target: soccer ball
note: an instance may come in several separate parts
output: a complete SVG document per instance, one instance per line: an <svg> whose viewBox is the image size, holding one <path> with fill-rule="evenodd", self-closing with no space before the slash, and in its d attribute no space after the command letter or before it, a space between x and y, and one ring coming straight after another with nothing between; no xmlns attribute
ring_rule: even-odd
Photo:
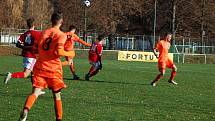
<svg viewBox="0 0 215 121"><path fill-rule="evenodd" d="M89 0L85 0L84 3L88 8L90 5L90 1Z"/></svg>

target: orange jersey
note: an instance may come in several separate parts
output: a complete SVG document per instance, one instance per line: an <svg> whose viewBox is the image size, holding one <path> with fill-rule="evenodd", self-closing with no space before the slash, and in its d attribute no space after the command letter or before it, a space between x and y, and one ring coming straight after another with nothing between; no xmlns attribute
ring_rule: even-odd
<svg viewBox="0 0 215 121"><path fill-rule="evenodd" d="M60 58L56 53L58 49L60 49L64 48L64 44L66 40L66 35L58 29L54 28L50 28L48 29L43 31L39 40L35 45L39 54L39 56L36 63L34 67L33 74L39 76L51 78L62 78L62 72L63 74Z"/></svg>
<svg viewBox="0 0 215 121"><path fill-rule="evenodd" d="M74 42L78 42L86 46L92 46L86 42L78 37L77 35L71 32L67 32L65 33L67 37L66 43L65 41L64 49L68 51L74 50Z"/></svg>
<svg viewBox="0 0 215 121"><path fill-rule="evenodd" d="M170 47L170 43L164 40L161 40L157 43L156 48L157 50L158 48L159 54L158 62L163 62L167 61L169 57L168 56L168 51Z"/></svg>

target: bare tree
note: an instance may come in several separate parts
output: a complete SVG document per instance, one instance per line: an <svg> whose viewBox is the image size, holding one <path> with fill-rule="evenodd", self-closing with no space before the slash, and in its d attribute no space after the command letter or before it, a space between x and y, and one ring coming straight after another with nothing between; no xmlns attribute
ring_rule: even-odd
<svg viewBox="0 0 215 121"><path fill-rule="evenodd" d="M1 23L0 27L19 27L22 20L22 16L23 4L23 0L6 0L4 1L0 1L1 15L0 19Z"/></svg>
<svg viewBox="0 0 215 121"><path fill-rule="evenodd" d="M49 24L50 18L50 16L53 11L53 7L50 1L48 0L40 0L40 2L37 1L39 0L25 0L24 7L24 11L23 16L26 20L29 17L34 17L35 19L37 29L42 29L46 28Z"/></svg>

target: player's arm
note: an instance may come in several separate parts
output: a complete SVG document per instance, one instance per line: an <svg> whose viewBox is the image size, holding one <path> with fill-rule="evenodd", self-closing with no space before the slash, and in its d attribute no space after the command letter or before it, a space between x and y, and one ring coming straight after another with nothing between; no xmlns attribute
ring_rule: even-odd
<svg viewBox="0 0 215 121"><path fill-rule="evenodd" d="M74 51L65 51L64 48L58 48L56 52L57 55L60 56L74 56Z"/></svg>
<svg viewBox="0 0 215 121"><path fill-rule="evenodd" d="M157 59L158 57L157 50L156 46L154 49L153 47L153 52Z"/></svg>
<svg viewBox="0 0 215 121"><path fill-rule="evenodd" d="M23 49L31 49L33 47L31 45L27 46L28 45L24 45L24 43L18 40L17 44L16 42L16 47Z"/></svg>
<svg viewBox="0 0 215 121"><path fill-rule="evenodd" d="M158 48L160 48L161 44L161 42L159 40L158 42L154 48L153 47L153 52L157 59L159 57L158 54L157 50L158 52Z"/></svg>
<svg viewBox="0 0 215 121"><path fill-rule="evenodd" d="M86 46L90 47L92 45L88 43L81 39L76 35L74 35L74 40Z"/></svg>
<svg viewBox="0 0 215 121"><path fill-rule="evenodd" d="M24 35L22 34L19 38L16 44L16 47L23 49L24 47Z"/></svg>
<svg viewBox="0 0 215 121"><path fill-rule="evenodd" d="M16 42L16 47L23 49L24 48L24 44L18 40L17 44Z"/></svg>

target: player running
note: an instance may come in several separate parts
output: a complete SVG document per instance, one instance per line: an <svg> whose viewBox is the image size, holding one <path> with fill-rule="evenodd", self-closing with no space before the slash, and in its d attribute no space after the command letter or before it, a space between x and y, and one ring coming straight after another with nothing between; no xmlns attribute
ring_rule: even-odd
<svg viewBox="0 0 215 121"><path fill-rule="evenodd" d="M52 27L43 31L39 40L34 46L35 51L38 51L39 56L38 57L37 61L35 64L33 71L34 76L33 77L33 88L32 92L27 98L22 112L20 116L20 121L26 121L29 110L30 110L34 103L41 94L43 89L47 88L51 89L53 94L54 100L56 119L56 121L62 121L62 117L63 111L62 107L61 94L61 89L65 88L66 86L63 81L62 73L63 73L62 69L62 65L60 60L60 56L70 56L74 55L74 52L70 51L71 52L64 51L64 44L66 40L66 35L61 31L60 30L60 26L62 25L63 19L63 15L60 13L53 13L51 17Z"/></svg>
<svg viewBox="0 0 215 121"><path fill-rule="evenodd" d="M85 76L85 80L89 80L90 78L91 77L97 74L102 68L102 64L101 59L103 47L102 43L105 37L103 35L99 35L95 42L93 42L91 47L89 51L89 55L88 60L89 58L89 62L91 65L91 67L89 71Z"/></svg>
<svg viewBox="0 0 215 121"><path fill-rule="evenodd" d="M18 72L12 73L8 72L6 77L4 81L5 84L7 84L10 79L13 78L25 78L29 76L33 69L34 65L36 61L36 56L33 51L33 47L34 43L38 40L40 36L40 32L33 29L35 28L34 23L34 18L30 18L28 19L27 20L27 25L29 30L27 31L19 37L18 41L16 45L18 47L22 49L23 62L23 66L24 68L23 72Z"/></svg>
<svg viewBox="0 0 215 121"><path fill-rule="evenodd" d="M174 81L174 77L176 76L176 72L177 70L176 66L173 62L169 57L168 55L168 51L170 47L170 43L171 41L172 35L171 33L167 33L165 36L165 38L157 42L156 46L153 51L155 55L158 59L158 68L160 72L157 76L151 83L152 86L156 86L157 82L164 76L166 67L169 68L173 69L172 70L170 80L169 78L168 82L173 84L176 85L178 84ZM159 52L159 57L156 51L158 50Z"/></svg>
<svg viewBox="0 0 215 121"><path fill-rule="evenodd" d="M74 51L74 42L78 42L86 46L90 46L92 45L85 42L85 41L81 39L75 34L76 28L75 26L71 25L69 28L69 32L66 32L67 38L67 39L65 43L64 47L66 51ZM69 65L71 73L73 74L73 78L74 80L78 80L80 78L77 74L76 76L74 65L74 61L73 60L74 56L67 56L65 57L66 61L62 62L63 67L65 65Z"/></svg>

